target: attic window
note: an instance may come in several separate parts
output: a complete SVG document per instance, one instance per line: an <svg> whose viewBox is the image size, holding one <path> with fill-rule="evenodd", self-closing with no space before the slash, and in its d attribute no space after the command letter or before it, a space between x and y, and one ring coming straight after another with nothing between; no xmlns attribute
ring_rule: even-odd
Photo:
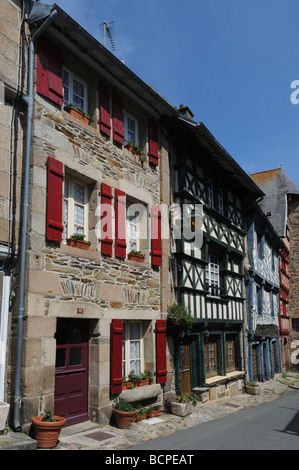
<svg viewBox="0 0 299 470"><path fill-rule="evenodd" d="M87 84L68 70L64 68L63 71L63 77L64 99L64 104L72 104L76 107L81 109L85 112L87 112Z"/></svg>

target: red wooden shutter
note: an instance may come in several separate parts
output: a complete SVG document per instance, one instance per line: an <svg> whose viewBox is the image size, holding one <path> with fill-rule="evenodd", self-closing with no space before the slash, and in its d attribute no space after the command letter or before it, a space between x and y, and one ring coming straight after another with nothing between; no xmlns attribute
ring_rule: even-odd
<svg viewBox="0 0 299 470"><path fill-rule="evenodd" d="M123 145L124 143L124 118L121 100L119 96L118 95L114 95L112 101L113 123L113 140Z"/></svg>
<svg viewBox="0 0 299 470"><path fill-rule="evenodd" d="M162 266L162 252L161 229L161 212L159 207L154 205L151 209L151 247L152 265L157 266Z"/></svg>
<svg viewBox="0 0 299 470"><path fill-rule="evenodd" d="M165 383L167 379L166 351L166 320L156 320L156 327L155 331L156 335L156 380L157 383Z"/></svg>
<svg viewBox="0 0 299 470"><path fill-rule="evenodd" d="M110 99L109 88L101 84L100 85L99 89L100 95L100 130L105 134L110 137L111 133L110 109Z"/></svg>
<svg viewBox="0 0 299 470"><path fill-rule="evenodd" d="M118 319L113 319L111 325L111 346L110 369L111 374L110 383L110 390L111 394L117 394L122 392L122 384L123 380L122 373L122 349L123 329L122 320Z"/></svg>
<svg viewBox="0 0 299 470"><path fill-rule="evenodd" d="M48 41L43 38L38 42L37 57L37 93L42 95L61 106L63 103L63 90L62 67L62 57L60 49L59 49Z"/></svg>
<svg viewBox="0 0 299 470"><path fill-rule="evenodd" d="M101 199L102 209L101 218L102 222L101 233L101 250L102 254L112 255L112 242L113 244L112 235L112 190L110 186L102 182L101 189Z"/></svg>
<svg viewBox="0 0 299 470"><path fill-rule="evenodd" d="M126 196L124 192L118 189L115 189L115 256L121 258L126 258Z"/></svg>
<svg viewBox="0 0 299 470"><path fill-rule="evenodd" d="M63 165L60 161L56 160L52 157L48 157L47 168L47 205L46 228L46 235L47 239L57 242L61 242L62 240L63 227L62 222L63 196Z"/></svg>
<svg viewBox="0 0 299 470"><path fill-rule="evenodd" d="M158 165L159 158L158 139L158 129L157 125L154 121L150 120L149 119L148 125L149 145L149 151L148 153L150 162L154 164L154 165Z"/></svg>

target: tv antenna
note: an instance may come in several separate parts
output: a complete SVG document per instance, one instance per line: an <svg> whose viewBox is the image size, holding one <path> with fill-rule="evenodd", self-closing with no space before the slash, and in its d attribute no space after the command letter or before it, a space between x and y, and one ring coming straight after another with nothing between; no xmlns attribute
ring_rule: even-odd
<svg viewBox="0 0 299 470"><path fill-rule="evenodd" d="M107 35L110 40L112 50L115 50L115 46L114 41L112 36L114 35L114 31L113 27L114 21L110 21L112 22L103 22L100 24L101 28L102 35L104 39L104 47L106 47L106 39Z"/></svg>

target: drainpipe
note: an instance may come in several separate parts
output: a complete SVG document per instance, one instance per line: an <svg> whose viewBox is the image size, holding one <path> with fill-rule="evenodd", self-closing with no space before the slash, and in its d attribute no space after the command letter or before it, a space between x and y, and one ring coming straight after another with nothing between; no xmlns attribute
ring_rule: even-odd
<svg viewBox="0 0 299 470"><path fill-rule="evenodd" d="M57 10L53 10L45 21L31 38L29 47L28 70L28 93L24 100L27 105L27 118L26 141L25 153L24 174L24 190L22 216L22 229L21 240L20 261L19 284L19 299L17 323L18 326L17 335L16 369L15 374L14 409L14 430L17 432L21 431L20 421L19 420L21 404L20 390L21 380L22 347L23 333L24 297L25 284L26 262L27 235L28 225L29 188L31 147L32 137L32 122L33 114L34 92L33 82L34 74L34 62L36 41L52 22L57 14Z"/></svg>

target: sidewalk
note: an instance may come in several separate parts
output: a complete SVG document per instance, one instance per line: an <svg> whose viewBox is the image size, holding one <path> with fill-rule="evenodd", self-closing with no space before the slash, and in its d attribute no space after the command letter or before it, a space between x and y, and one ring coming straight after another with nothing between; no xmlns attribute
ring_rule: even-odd
<svg viewBox="0 0 299 470"><path fill-rule="evenodd" d="M132 424L130 428L126 429L119 429L112 425L100 426L95 423L88 422L64 428L61 432L58 445L53 450L110 450L114 451L128 449L134 445L172 433L195 426L201 423L222 417L231 413L235 413L243 408L250 406L256 406L279 398L283 392L292 387L299 389L299 374L295 374L287 373L287 378L283 378L282 374L277 374L274 379L261 384L261 390L260 394L255 396L241 393L232 397L227 397L207 402L203 404L199 403L196 405L192 414L183 418L164 412L157 418L146 419ZM4 449L3 442L7 436L0 436L0 449ZM8 433L7 437L12 434L14 439L18 439L19 433ZM36 442L31 440L34 448L36 448ZM17 450L17 447L11 447L11 450Z"/></svg>

